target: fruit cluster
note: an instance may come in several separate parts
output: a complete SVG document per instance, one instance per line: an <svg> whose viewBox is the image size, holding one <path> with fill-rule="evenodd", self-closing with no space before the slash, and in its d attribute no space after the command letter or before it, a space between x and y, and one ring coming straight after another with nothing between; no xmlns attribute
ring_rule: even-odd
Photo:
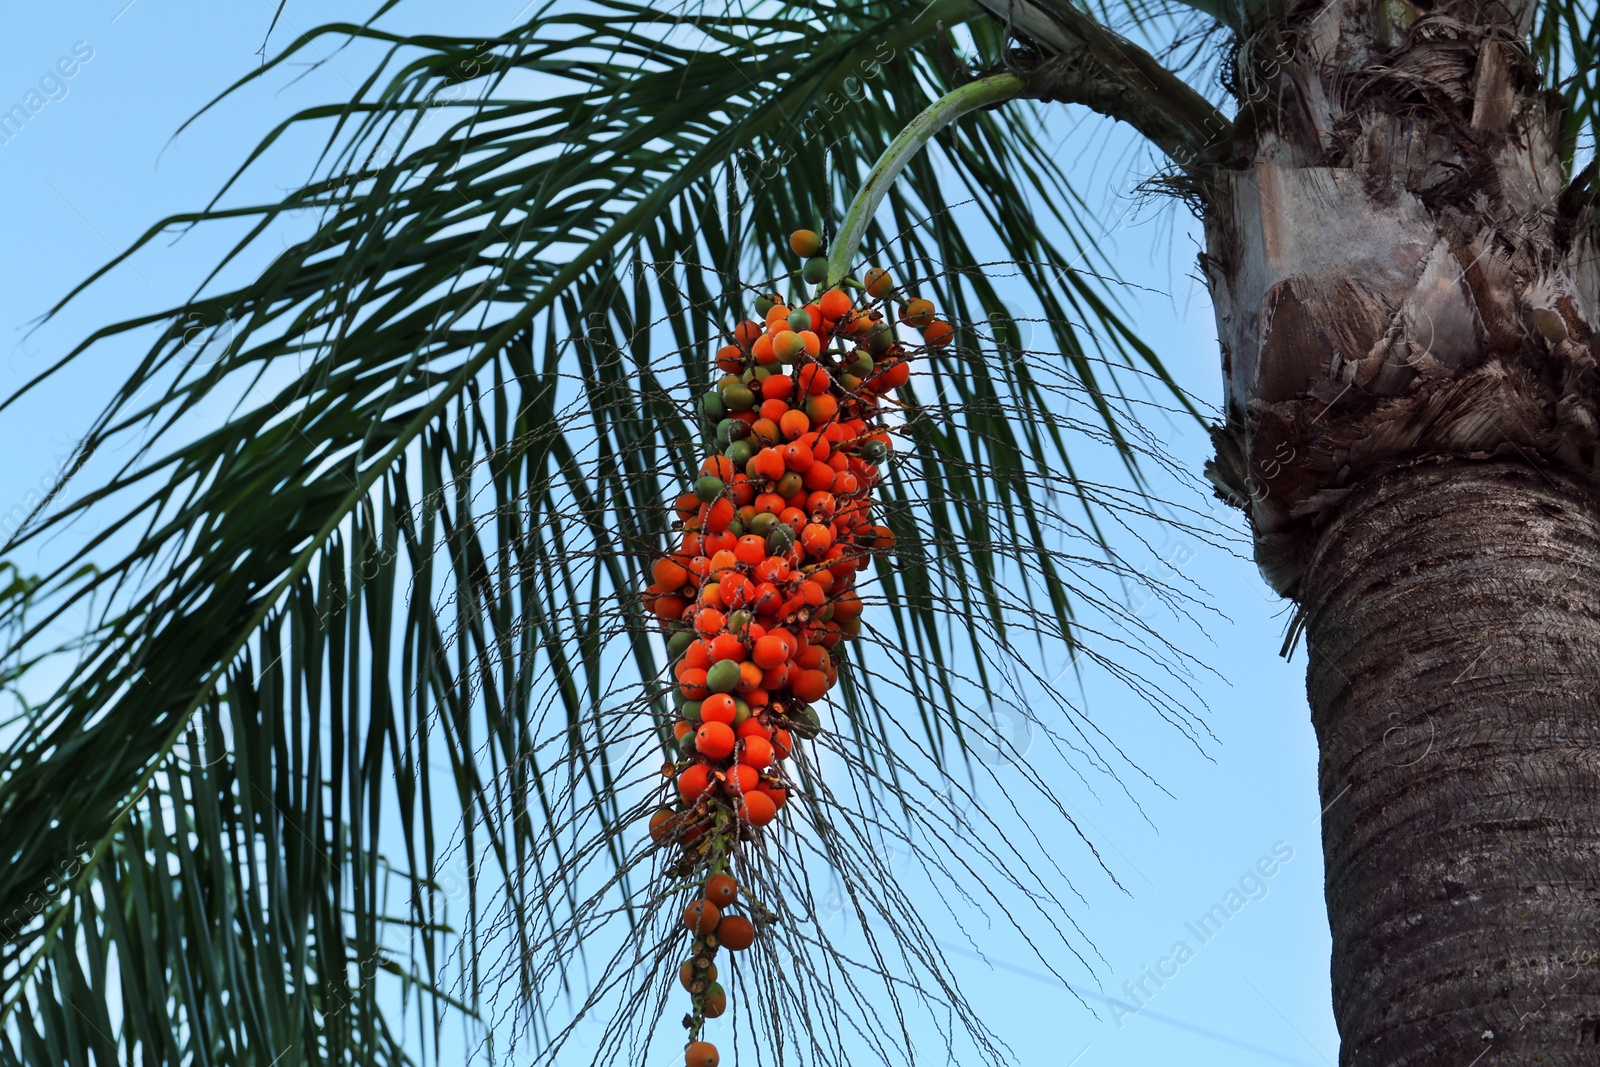
<svg viewBox="0 0 1600 1067"><path fill-rule="evenodd" d="M892 445L881 418L885 395L909 381L911 349L901 343L886 311L898 302L900 322L921 330L924 346L948 345L954 333L925 299L899 300L888 272L873 270L849 285L860 299L837 287L787 302L775 292L757 299L754 310L765 322L742 321L715 357L723 378L700 399L700 414L715 435L716 451L705 459L694 487L675 502L681 540L674 552L654 562L646 603L667 630L681 717L672 725L682 758L662 769L675 780L678 803L651 816L651 837L718 865L736 840L773 820L789 797L780 763L791 755L796 738L814 738L821 727L814 707L839 678L830 651L860 632L862 603L853 583L874 552L892 548L893 533L870 520L871 496ZM684 983L696 996L690 1037L725 1004L710 955L752 931L748 919L735 917L687 923L704 949L684 966ZM800 275L815 288L827 278L818 235L802 229L790 237L791 250L807 260ZM690 1065L716 1064L715 1048L698 1040L689 1045ZM702 917L718 911L709 895L696 903ZM738 936L722 930L735 918Z"/></svg>

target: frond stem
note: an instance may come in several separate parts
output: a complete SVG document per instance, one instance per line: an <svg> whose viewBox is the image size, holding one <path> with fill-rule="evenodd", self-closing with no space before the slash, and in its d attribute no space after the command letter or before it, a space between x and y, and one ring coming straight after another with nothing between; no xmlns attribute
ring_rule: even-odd
<svg viewBox="0 0 1600 1067"><path fill-rule="evenodd" d="M926 108L899 134L879 158L852 202L830 252L827 287L837 286L848 274L862 238L884 196L909 161L942 129L971 112L1016 98L1025 92L1028 83L1018 74L1006 72L977 79L950 92Z"/></svg>

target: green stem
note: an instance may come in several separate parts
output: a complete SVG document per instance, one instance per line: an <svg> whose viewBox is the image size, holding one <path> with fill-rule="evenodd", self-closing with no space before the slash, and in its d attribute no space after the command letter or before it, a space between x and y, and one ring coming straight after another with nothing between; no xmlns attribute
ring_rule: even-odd
<svg viewBox="0 0 1600 1067"><path fill-rule="evenodd" d="M830 253L827 287L834 287L849 274L851 265L866 230L885 194L909 161L942 129L970 112L1015 98L1027 88L1024 79L1013 73L1000 73L976 80L951 92L929 106L902 131L880 157L850 207Z"/></svg>

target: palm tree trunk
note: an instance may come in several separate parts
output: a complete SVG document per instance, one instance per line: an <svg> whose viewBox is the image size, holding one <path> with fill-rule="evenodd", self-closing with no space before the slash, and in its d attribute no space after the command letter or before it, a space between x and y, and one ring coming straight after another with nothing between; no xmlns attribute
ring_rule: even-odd
<svg viewBox="0 0 1600 1067"><path fill-rule="evenodd" d="M1600 286L1593 211L1583 188L1564 188L1560 127L1526 46L1530 8L1523 2L1332 0L1293 7L1242 41L1235 78L1241 98L1235 163L1206 184L1207 270L1216 306L1228 385L1228 427L1219 434L1213 480L1250 514L1263 576L1300 604L1310 662L1307 687L1319 740L1334 997L1345 1065L1593 1064L1600 1061L1600 512L1596 499Z"/></svg>
<svg viewBox="0 0 1600 1067"><path fill-rule="evenodd" d="M1347 501L1318 541L1303 588L1309 695L1319 743L1328 908L1335 947L1332 979L1344 1064L1372 1064L1594 1064L1600 1057L1600 501L1572 478L1519 463L1442 461L1410 466L1373 480Z"/></svg>

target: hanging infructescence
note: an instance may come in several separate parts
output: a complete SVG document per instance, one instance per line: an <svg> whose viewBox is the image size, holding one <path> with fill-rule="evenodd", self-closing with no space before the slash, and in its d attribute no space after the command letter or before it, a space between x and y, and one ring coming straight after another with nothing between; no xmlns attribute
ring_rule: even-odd
<svg viewBox="0 0 1600 1067"><path fill-rule="evenodd" d="M882 418L888 396L908 381L918 351L950 343L954 332L927 300L900 295L887 271L871 269L860 280L844 277L855 247L890 180L937 130L967 111L1017 95L1019 79L1006 74L967 85L926 111L891 145L848 215L828 259L817 233L801 229L791 236L790 249L804 261L794 292L763 295L753 309L764 321L741 321L714 358L723 378L699 400L699 414L715 432L715 450L701 463L698 481L676 501L678 540L671 552L655 562L646 601L667 632L679 714L672 724L677 759L663 767L670 799L649 820L652 839L683 854L673 868L702 888L682 914L688 953L678 973L692 1004L685 1018L687 1067L717 1067L719 1050L701 1037L704 1023L727 1010L727 994L718 979L721 949L736 953L754 944L765 909L741 896L739 847L779 814L793 786L783 768L798 739L810 739L821 727L814 707L839 678L830 653L860 631L862 606L854 581L873 553L891 548L894 535L872 519L872 495L892 446Z"/></svg>

